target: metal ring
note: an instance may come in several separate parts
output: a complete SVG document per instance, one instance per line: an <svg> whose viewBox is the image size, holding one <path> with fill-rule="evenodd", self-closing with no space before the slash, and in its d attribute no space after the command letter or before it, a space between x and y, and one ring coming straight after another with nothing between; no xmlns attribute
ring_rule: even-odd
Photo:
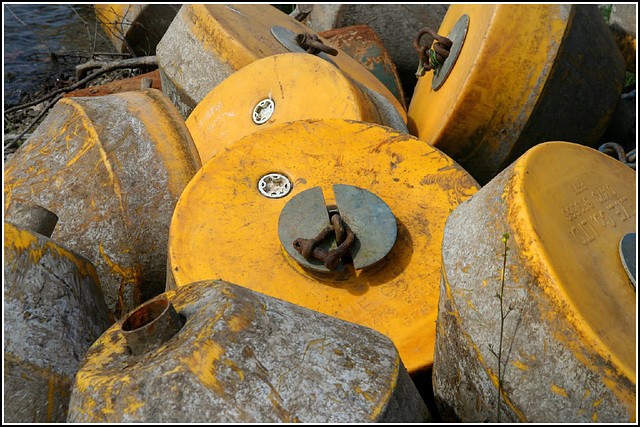
<svg viewBox="0 0 640 427"><path fill-rule="evenodd" d="M263 196L270 198L281 198L289 194L292 189L292 185L289 179L285 175L278 173L270 173L260 178L258 185L258 189Z"/></svg>
<svg viewBox="0 0 640 427"><path fill-rule="evenodd" d="M275 104L272 99L266 98L259 102L254 108L252 116L254 123L259 125L265 123L270 119L274 112L275 108Z"/></svg>

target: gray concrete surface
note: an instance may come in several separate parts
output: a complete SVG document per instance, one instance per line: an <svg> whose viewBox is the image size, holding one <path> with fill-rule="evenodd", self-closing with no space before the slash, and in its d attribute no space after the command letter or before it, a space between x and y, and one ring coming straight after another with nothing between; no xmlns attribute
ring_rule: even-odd
<svg viewBox="0 0 640 427"><path fill-rule="evenodd" d="M65 422L72 383L77 368L86 351L93 343L111 324L94 268L89 261L44 236L30 232L5 221L4 262L4 297L3 301L4 327L4 421L25 423L38 422Z"/></svg>
<svg viewBox="0 0 640 427"><path fill-rule="evenodd" d="M185 322L181 330L163 345L140 356L134 356L127 350L119 322L106 332L92 347L78 373L72 394L68 422L246 422L427 422L430 417L393 344L386 336L367 328L340 320L222 281L205 281L190 284L165 294Z"/></svg>

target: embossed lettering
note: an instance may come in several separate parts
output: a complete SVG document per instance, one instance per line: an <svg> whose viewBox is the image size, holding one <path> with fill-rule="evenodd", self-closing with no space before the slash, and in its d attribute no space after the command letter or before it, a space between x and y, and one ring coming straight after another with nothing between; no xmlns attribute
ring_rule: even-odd
<svg viewBox="0 0 640 427"><path fill-rule="evenodd" d="M579 200L564 207L561 211L570 221L572 221L591 210L594 208L593 204L585 197Z"/></svg>
<svg viewBox="0 0 640 427"><path fill-rule="evenodd" d="M630 218L629 214L626 210L622 203L623 202L627 200L627 196L625 196L621 198L608 205L607 204L607 209L610 210L614 209L615 214L618 215L623 222Z"/></svg>
<svg viewBox="0 0 640 427"><path fill-rule="evenodd" d="M618 194L608 183L592 192L592 194L598 203L603 203L610 200Z"/></svg>
<svg viewBox="0 0 640 427"><path fill-rule="evenodd" d="M592 215L591 218L598 224L603 227L615 227L616 225L615 221L613 219L610 215L603 211L599 209L597 213Z"/></svg>
<svg viewBox="0 0 640 427"><path fill-rule="evenodd" d="M576 181L578 182L571 183L569 186L572 192L576 195L577 195L588 189L582 181Z"/></svg>
<svg viewBox="0 0 640 427"><path fill-rule="evenodd" d="M394 286L389 284L384 284L380 289L380 291L385 297L390 298L394 298L396 297L398 293L398 289Z"/></svg>
<svg viewBox="0 0 640 427"><path fill-rule="evenodd" d="M576 226L571 227L570 231L573 236L582 244L586 245L595 240L598 235L597 231L593 227L585 218Z"/></svg>

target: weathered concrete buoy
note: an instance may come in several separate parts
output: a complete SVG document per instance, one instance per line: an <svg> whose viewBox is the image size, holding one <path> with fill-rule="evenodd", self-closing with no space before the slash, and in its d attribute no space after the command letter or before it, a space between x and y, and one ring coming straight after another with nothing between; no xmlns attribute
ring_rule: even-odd
<svg viewBox="0 0 640 427"><path fill-rule="evenodd" d="M501 417L503 421L555 422L634 422L636 403L636 293L623 266L619 246L624 235L636 232L635 175L630 168L606 155L584 146L563 142L550 142L534 147L452 213L445 227L442 249L443 264L433 377L434 393L444 417L473 422L497 422L498 380L502 378Z"/></svg>
<svg viewBox="0 0 640 427"><path fill-rule="evenodd" d="M209 160L186 187L176 206L170 229L169 248L169 289L196 281L224 277L239 285L332 316L372 328L391 338L409 372L413 374L431 367L439 290L441 237L446 218L457 205L477 191L478 187L474 180L447 156L420 140L379 125L345 120L326 120L305 120L275 126L249 135ZM357 237L350 250L352 262L342 259L333 271L318 261L305 261L292 246L297 238L313 238L329 224L328 206L333 204ZM337 248L336 239L327 235L320 249Z"/></svg>
<svg viewBox="0 0 640 427"><path fill-rule="evenodd" d="M203 281L185 286L160 296L144 305L109 329L91 348L77 375L72 394L68 422L217 422L426 422L430 417L392 342L373 330L346 322L222 281ZM157 335L161 325L164 333Z"/></svg>
<svg viewBox="0 0 640 427"><path fill-rule="evenodd" d="M620 96L625 75L623 60L596 5L458 5L450 7L437 34L452 39L451 53L437 72L431 71L420 77L410 104L408 125L412 134L439 148L458 162L483 185L534 145L549 140L565 140L596 147L606 129Z"/></svg>
<svg viewBox="0 0 640 427"><path fill-rule="evenodd" d="M406 102L402 85L397 72L396 67L390 55L379 36L372 28L367 25L354 25L352 26L332 29L327 31L320 32L318 35L324 38L334 47L346 53L350 56L357 60L390 90L393 95L399 100L406 111Z"/></svg>
<svg viewBox="0 0 640 427"><path fill-rule="evenodd" d="M160 4L94 4L96 15L108 37L118 52L128 52L140 56L155 54L156 47L182 5Z"/></svg>
<svg viewBox="0 0 640 427"><path fill-rule="evenodd" d="M406 125L398 114L393 114L390 121L387 113L378 110L376 103L350 78L324 59L304 53L287 53L259 59L236 72L214 88L198 105L186 120L186 124L193 138L203 163L219 152L248 134L282 123L305 119L340 118L383 124L406 132ZM242 96L238 96L238 88L242 88Z"/></svg>
<svg viewBox="0 0 640 427"><path fill-rule="evenodd" d="M296 34L313 33L309 28L270 5L256 5L244 4L224 5L209 4L205 5L184 5L179 12L157 47L157 58L161 76L163 90L174 103L185 120L198 103L216 86L236 71L257 60L268 56L292 52L306 52L295 40ZM318 56L330 62L361 85L384 111L393 107L406 124L406 114L401 104L385 86L356 60L338 49L336 57L319 50ZM318 38L321 44L325 40Z"/></svg>
<svg viewBox="0 0 640 427"><path fill-rule="evenodd" d="M176 202L183 189L201 165L193 142L180 116L166 96L154 89L98 97L68 98L59 101L28 141L18 149L6 165L4 191L6 208L15 197L38 204L57 214L60 218L52 238L90 260L98 272L107 305L117 318L145 300L164 291L163 287L157 288L156 283L164 283L166 275L166 251L169 222Z"/></svg>
<svg viewBox="0 0 640 427"><path fill-rule="evenodd" d="M4 221L4 298L3 309L4 331L4 422L16 423L65 422L73 379L80 361L89 347L111 324L95 269L89 261L46 237L25 227L36 226L40 232L52 228L54 214L43 209L25 208L24 204L16 208L14 203L11 210L11 220L22 223L19 227L8 221Z"/></svg>

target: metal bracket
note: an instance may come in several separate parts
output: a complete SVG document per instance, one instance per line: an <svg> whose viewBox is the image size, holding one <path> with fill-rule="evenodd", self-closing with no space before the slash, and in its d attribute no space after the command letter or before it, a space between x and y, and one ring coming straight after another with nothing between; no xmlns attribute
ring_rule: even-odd
<svg viewBox="0 0 640 427"><path fill-rule="evenodd" d="M291 52L308 53L300 46L295 39L296 35L297 34L283 27L279 26L272 26L270 30L274 38L286 48ZM338 68L339 68L337 64L330 57L330 56L323 52L316 54L315 56L319 57L329 62Z"/></svg>

